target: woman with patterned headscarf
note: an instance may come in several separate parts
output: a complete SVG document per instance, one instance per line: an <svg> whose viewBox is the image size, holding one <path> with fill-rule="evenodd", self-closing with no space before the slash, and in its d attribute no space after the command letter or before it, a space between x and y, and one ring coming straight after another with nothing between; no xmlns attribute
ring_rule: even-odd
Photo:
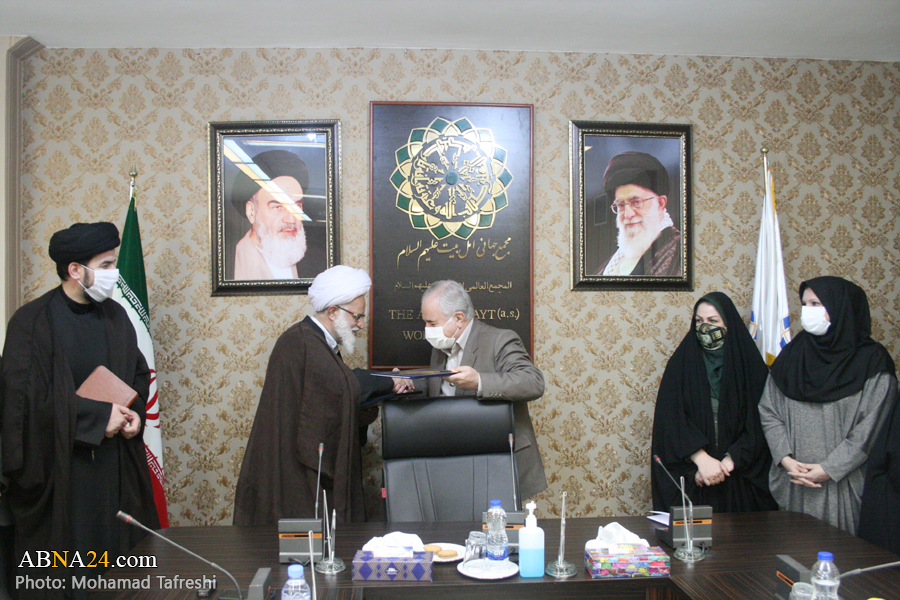
<svg viewBox="0 0 900 600"><path fill-rule="evenodd" d="M781 509L804 512L854 534L858 527L868 453L878 431L897 395L897 383L894 362L883 346L871 339L871 321L866 294L860 287L839 277L825 276L803 282L800 287L802 331L782 351L774 363L760 405L761 421L774 460L769 477L772 492Z"/></svg>
<svg viewBox="0 0 900 600"><path fill-rule="evenodd" d="M710 505L715 512L731 512L775 510L777 506L768 489L768 472L771 461L759 420L758 403L768 375L768 370L743 321L730 298L723 293L713 292L703 297L695 304L691 328L668 362L659 388L653 428L652 451L675 477L684 476L686 492L694 504ZM651 471L654 510L669 511L671 506L682 506L681 494L660 467L653 465Z"/></svg>

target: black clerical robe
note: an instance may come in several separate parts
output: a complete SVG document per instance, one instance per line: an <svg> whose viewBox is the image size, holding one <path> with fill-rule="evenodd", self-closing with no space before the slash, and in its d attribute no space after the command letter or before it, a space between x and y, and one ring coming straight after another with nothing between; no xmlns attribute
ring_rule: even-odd
<svg viewBox="0 0 900 600"><path fill-rule="evenodd" d="M336 510L338 521L360 522L365 520L359 433L361 391L371 394L389 393L391 378L378 378L384 382L369 382L362 390L358 376L345 365L342 359L327 343L321 329L308 317L284 332L276 343L269 360L265 381L244 458L236 489L234 525L273 525L281 518L313 518L315 509L319 443L323 443L321 486L327 493L329 511ZM323 503L319 492L320 516ZM376 379L363 372L360 376Z"/></svg>
<svg viewBox="0 0 900 600"><path fill-rule="evenodd" d="M675 227L669 226L662 230L657 238L645 252L628 276L673 277L678 277L682 275L681 251L681 234ZM597 272L598 276L603 274L612 257L609 258L600 268Z"/></svg>
<svg viewBox="0 0 900 600"><path fill-rule="evenodd" d="M118 479L119 496L111 502L151 527L159 527L142 436L126 439L120 435L96 441L96 448L110 446L117 459L96 470L73 468L76 453L84 449L78 433L87 430L82 419L85 399L78 397L72 371L59 332L54 325L53 306L61 301L62 289L57 288L20 308L9 322L3 358L0 364L0 417L2 429L2 471L9 480L7 496L14 521L16 562L20 561L23 553L41 550L74 551L77 539L92 539L98 529L110 529L104 532L112 547L95 549L98 554L108 550L110 560L131 548L145 534L113 519L114 515L96 514L97 506L80 504L74 501L79 488L102 487L108 477ZM98 327L102 328L107 348L105 366L140 394L131 407L144 422L150 375L145 359L138 348L134 330L124 310L114 301L108 300L96 306ZM90 529L86 538L75 531L76 521ZM51 598L59 595L42 592L35 597ZM19 597L33 597L24 592Z"/></svg>

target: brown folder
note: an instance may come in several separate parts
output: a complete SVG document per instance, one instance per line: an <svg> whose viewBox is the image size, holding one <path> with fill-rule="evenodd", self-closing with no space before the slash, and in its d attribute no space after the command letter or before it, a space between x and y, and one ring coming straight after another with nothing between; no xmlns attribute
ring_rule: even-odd
<svg viewBox="0 0 900 600"><path fill-rule="evenodd" d="M97 367L76 391L77 395L89 399L117 404L128 408L138 396L138 393L105 367L102 365Z"/></svg>

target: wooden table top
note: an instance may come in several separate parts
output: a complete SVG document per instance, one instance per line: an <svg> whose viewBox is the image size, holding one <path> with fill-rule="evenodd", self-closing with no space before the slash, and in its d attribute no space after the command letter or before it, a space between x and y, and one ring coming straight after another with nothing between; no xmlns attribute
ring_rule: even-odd
<svg viewBox="0 0 900 600"><path fill-rule="evenodd" d="M811 566L820 550L832 551L841 572L893 561L899 557L807 515L788 512L715 514L712 549L706 560L690 565L671 558L671 578L649 578L592 580L584 566L584 542L597 536L598 527L615 521L655 545L661 546L671 555L673 551L655 538L656 525L644 517L576 518L567 519L565 558L576 566L576 575L563 581L549 577L526 579L518 576L498 581L476 580L459 575L455 563L434 563L433 582L352 582L351 573L352 556L367 540L394 530L418 534L424 543L445 542L464 544L469 530L480 530L480 523L372 523L340 525L337 532L336 555L341 557L349 568L338 575L315 574L319 599L358 599L439 597L444 598L543 598L566 599L605 597L656 600L772 598L775 586L775 554L787 554L802 564ZM186 527L161 530L162 534L230 571L245 590L259 567L272 567L272 585L280 587L287 578L287 566L279 563L276 527ZM157 569L111 569L102 579L151 577L151 593L126 592L97 594L98 598L152 598L178 600L197 597L195 592L187 590L161 590L158 577L209 578L216 574L220 598L231 595L226 590L234 587L226 576L153 536L148 536L131 552L131 556L156 556ZM844 600L899 597L900 568L858 575L842 582L841 595ZM558 555L560 520L539 519L546 541L545 558L548 562Z"/></svg>

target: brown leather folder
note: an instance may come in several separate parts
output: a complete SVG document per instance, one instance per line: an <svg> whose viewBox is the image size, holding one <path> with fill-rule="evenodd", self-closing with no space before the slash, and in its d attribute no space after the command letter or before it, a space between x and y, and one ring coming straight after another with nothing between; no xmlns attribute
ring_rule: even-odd
<svg viewBox="0 0 900 600"><path fill-rule="evenodd" d="M82 397L98 401L102 401L129 407L139 394L104 366L100 365L89 376L76 391L76 394Z"/></svg>

